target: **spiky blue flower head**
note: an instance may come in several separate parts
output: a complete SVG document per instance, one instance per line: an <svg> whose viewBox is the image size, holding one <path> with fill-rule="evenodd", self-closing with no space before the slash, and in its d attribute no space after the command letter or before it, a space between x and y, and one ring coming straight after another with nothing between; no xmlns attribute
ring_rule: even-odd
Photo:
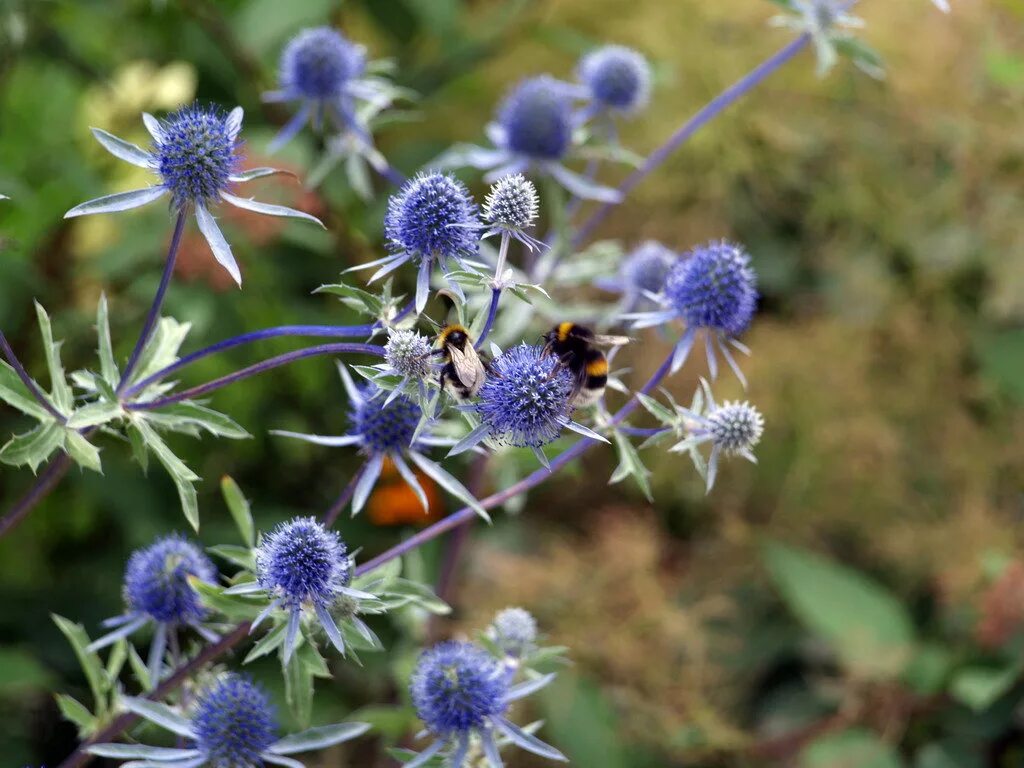
<svg viewBox="0 0 1024 768"><path fill-rule="evenodd" d="M350 415L351 433L361 436L361 444L367 452L373 454L398 453L411 447L413 437L422 415L422 411L419 405L409 398L401 395L394 397L389 403L379 392L375 385L371 384L361 389L362 397L357 401L352 401Z"/></svg>
<svg viewBox="0 0 1024 768"><path fill-rule="evenodd" d="M492 640L504 651L513 656L521 656L535 645L537 637L537 623L533 616L523 608L512 607L504 609L496 614L490 628L489 634Z"/></svg>
<svg viewBox="0 0 1024 768"><path fill-rule="evenodd" d="M174 206L180 210L192 205L207 205L218 199L221 193L229 189L231 176L238 170L241 162L239 151L238 128L227 115L215 108L192 105L179 110L160 123L153 152L163 184L172 195Z"/></svg>
<svg viewBox="0 0 1024 768"><path fill-rule="evenodd" d="M658 294L664 289L669 272L679 260L678 254L657 241L650 240L642 243L626 256L620 267L620 277L623 289L627 294L640 295L645 293Z"/></svg>
<svg viewBox="0 0 1024 768"><path fill-rule="evenodd" d="M484 219L495 228L504 231L522 231L534 225L538 212L538 196L535 186L520 173L503 177L490 187L483 209Z"/></svg>
<svg viewBox="0 0 1024 768"><path fill-rule="evenodd" d="M489 653L471 642L448 641L439 644L421 654L410 684L412 700L420 718L431 732L441 736L460 733L483 726L488 718L502 715L507 708L508 681L504 670Z"/></svg>
<svg viewBox="0 0 1024 768"><path fill-rule="evenodd" d="M498 111L498 123L503 130L505 148L541 160L557 160L562 158L570 148L573 128L572 113L572 94L565 84L550 76L545 75L524 80L506 97Z"/></svg>
<svg viewBox="0 0 1024 768"><path fill-rule="evenodd" d="M706 429L713 445L727 455L735 455L749 452L759 443L763 433L764 421L760 412L748 402L726 401L722 405L715 407L706 417Z"/></svg>
<svg viewBox="0 0 1024 768"><path fill-rule="evenodd" d="M433 371L433 365L431 361L432 347L430 339L411 329L390 329L388 340L384 347L385 361L393 372L407 378L426 379Z"/></svg>
<svg viewBox="0 0 1024 768"><path fill-rule="evenodd" d="M461 259L478 251L478 230L477 207L465 186L455 176L434 172L420 174L406 182L397 194L390 197L384 223L384 229L389 249L396 253L407 253L419 260L433 257Z"/></svg>
<svg viewBox="0 0 1024 768"><path fill-rule="evenodd" d="M325 26L302 30L285 46L281 57L279 71L280 86L286 92L312 100L325 100L341 96L347 83L352 79L361 76L365 68L365 55L363 49L350 41L333 28Z"/></svg>
<svg viewBox="0 0 1024 768"><path fill-rule="evenodd" d="M152 545L135 551L128 560L124 580L124 594L130 610L147 615L157 622L190 624L201 620L206 613L196 592L188 582L189 576L213 583L217 576L216 568L200 548L178 535L172 535L157 540Z"/></svg>
<svg viewBox="0 0 1024 768"><path fill-rule="evenodd" d="M650 90L650 67L645 57L634 49L618 45L608 45L583 56L578 68L579 77L588 89L593 100L606 107L623 112L633 112L645 106L649 100Z"/></svg>
<svg viewBox="0 0 1024 768"><path fill-rule="evenodd" d="M352 568L346 546L337 533L328 530L313 517L295 519L280 524L266 537L256 551L256 573L260 586L274 594L287 607L294 610L306 604L325 607L334 602L339 588L349 587L352 577Z"/></svg>
<svg viewBox="0 0 1024 768"><path fill-rule="evenodd" d="M731 336L739 335L748 327L755 311L758 296L756 288L756 274L750 266L750 258L742 247L722 241L695 248L671 269L665 282L664 293L671 306L691 328L707 328L719 330Z"/></svg>
<svg viewBox="0 0 1024 768"><path fill-rule="evenodd" d="M205 758L204 765L214 768L246 768L265 765L261 754L276 741L277 726L274 709L265 693L247 677L235 674L229 674L222 677L200 695L192 714L191 723L196 742L195 746Z"/></svg>
<svg viewBox="0 0 1024 768"><path fill-rule="evenodd" d="M498 442L518 447L541 447L557 439L564 427L568 425L571 413L570 396L573 386L571 375L555 355L543 355L541 347L521 344L507 350L492 362L493 374L488 376L484 385L479 391L476 411L489 431L489 436Z"/></svg>

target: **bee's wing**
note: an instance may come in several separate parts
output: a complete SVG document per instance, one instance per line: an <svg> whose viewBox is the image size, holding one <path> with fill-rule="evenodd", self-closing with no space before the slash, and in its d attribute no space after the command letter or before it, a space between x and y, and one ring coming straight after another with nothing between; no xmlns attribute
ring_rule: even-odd
<svg viewBox="0 0 1024 768"><path fill-rule="evenodd" d="M485 376L484 366L475 350L467 343L468 352L454 347L449 347L449 353L451 357L451 361L459 378L464 385L471 388L482 383Z"/></svg>
<svg viewBox="0 0 1024 768"><path fill-rule="evenodd" d="M634 339L624 336L599 335L595 335L591 341L595 344L601 346L621 346L630 343Z"/></svg>

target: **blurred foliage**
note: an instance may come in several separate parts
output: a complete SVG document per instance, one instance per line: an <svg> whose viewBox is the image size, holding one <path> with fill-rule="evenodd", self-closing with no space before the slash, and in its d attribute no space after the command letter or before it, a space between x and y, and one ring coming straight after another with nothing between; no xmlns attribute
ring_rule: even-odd
<svg viewBox="0 0 1024 768"><path fill-rule="evenodd" d="M651 507L627 485L604 488L613 456L589 457L580 470L545 485L516 516L474 528L471 557L460 579L454 630L482 625L493 610L518 601L534 611L552 642L571 647L576 667L539 700L554 742L587 766L764 765L931 768L1018 765L1024 757L1024 558L1020 554L1024 489L1024 233L1021 224L1024 155L1024 7L1016 0L954 0L953 16L938 15L925 0L864 1L859 12L891 71L881 85L842 67L820 82L805 55L698 135L610 218L601 234L631 243L653 237L679 249L710 238L733 237L747 244L763 282L762 312L746 340L756 352L746 370L768 425L756 467L731 463L710 498L679 457L649 453L656 506ZM14 199L0 204L0 324L32 372L44 370L31 301L49 308L69 371L92 362L96 300L106 290L119 358L128 353L157 281L171 222L158 211L68 223L60 217L75 203L135 184L131 170L101 153L86 131L91 123L141 141L140 109L161 111L196 98L246 107L247 152L254 165L286 115L259 103L285 39L305 25L335 22L377 56L395 57L399 83L419 91L418 122L390 125L380 146L397 167L411 172L454 141L477 141L496 102L515 79L547 70L567 77L578 54L605 39L634 45L652 57L658 78L652 110L623 129L626 146L647 152L705 101L780 46L786 38L762 25L774 8L756 0L559 0L293 0L0 0L0 190ZM103 444L105 478L75 472L23 526L0 544L0 750L5 764L56 763L75 741L75 727L59 719L54 689L85 699L89 687L49 613L72 617L89 629L120 610L120 578L129 551L182 524L172 483L157 471L144 479L120 446ZM193 345L276 324L354 322L338 301L309 293L348 266L378 255L383 200L365 207L337 174L316 193L278 183L253 192L327 217L329 235L235 213L225 221L247 279L242 293L225 284L198 240L187 241L165 312L191 321ZM199 475L205 542L229 541L233 524L217 495L217 480L230 472L255 500L259 525L327 507L349 479L355 457L266 437L265 428L340 433L346 420L332 365L313 359L218 392L213 403L255 434L246 442L173 444ZM401 688L422 637L392 632L393 653L341 673L316 699L324 720L367 705L389 743L399 743L409 723ZM278 339L206 359L189 369L188 382L204 381L291 346ZM392 543L403 517L376 514L344 523L343 534L370 554ZM668 348L655 340L623 356L638 377L653 370ZM283 162L301 175L318 152L308 135L283 152ZM7 507L32 480L27 472L3 471L0 494ZM694 364L672 383L673 393L687 402L702 368ZM382 750L362 743L344 764L376 765ZM441 545L426 548L417 567L433 575ZM25 425L7 409L0 416L5 434Z"/></svg>

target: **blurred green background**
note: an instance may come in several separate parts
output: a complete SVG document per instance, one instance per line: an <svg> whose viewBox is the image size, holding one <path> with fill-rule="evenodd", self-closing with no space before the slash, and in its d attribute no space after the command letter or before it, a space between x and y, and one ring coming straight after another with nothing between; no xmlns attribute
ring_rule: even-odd
<svg viewBox="0 0 1024 768"><path fill-rule="evenodd" d="M890 68L887 82L875 83L844 65L820 82L806 53L698 135L609 218L599 235L630 245L649 237L681 249L711 238L730 237L747 244L762 282L762 309L748 335L750 398L766 415L759 465L729 463L709 497L683 456L649 452L657 503L649 504L628 484L606 488L615 457L598 451L532 496L521 513L475 529L444 634L481 627L498 607L519 603L534 611L551 642L571 646L575 663L530 712L547 720L546 736L582 766L787 765L854 768L1011 766L1024 763L1024 479L1024 6L1017 0L956 0L950 17L921 0L864 0L858 10ZM0 190L14 199L0 204L0 325L32 372L45 370L31 304L35 297L50 310L69 370L92 364L93 318L101 289L109 298L116 347L127 355L158 280L171 222L163 210L66 222L62 212L85 199L138 185L138 178L91 140L89 124L144 143L140 111L162 112L195 99L245 107L247 152L254 165L287 114L260 106L284 41L304 26L330 23L398 65L396 80L422 94L410 118L382 131L379 145L396 166L410 173L455 141L479 141L496 102L518 78L547 71L569 78L578 55L603 42L628 43L651 57L657 75L651 108L622 130L627 146L647 153L704 102L787 41L764 23L776 8L758 0L164 0L0 0ZM99 620L120 612L120 578L128 552L184 525L171 482L156 469L145 478L121 444L103 442L105 477L74 471L0 549L0 763L54 765L74 746L75 730L60 720L51 693L87 694L77 662L48 615L58 612L96 633ZM365 206L336 174L316 194L286 180L257 191L325 217L328 234L230 214L226 224L247 281L241 293L227 283L195 236L188 240L164 312L193 324L187 349L270 324L355 322L337 301L309 293L348 266L378 256L384 198ZM344 398L332 363L317 358L217 392L212 402L255 434L248 442L173 442L201 476L202 541L213 544L234 536L215 481L231 473L250 496L261 528L296 513L317 514L341 491L356 456L268 438L270 427L339 434L345 427ZM336 681L319 686L317 722L370 705L387 743L400 741L408 724L401 691L424 630L391 632L393 651L358 668L338 663ZM342 523L344 537L370 554L404 534L384 513L409 501L393 488L377 498L377 513ZM188 369L184 381L200 383L297 344L280 339L208 359ZM388 765L379 743L367 742L308 765ZM668 347L653 335L627 356L637 382L658 365ZM308 134L284 151L280 162L304 175L317 151ZM3 469L0 495L6 509L33 480L29 472ZM704 367L693 364L670 383L679 400L688 400ZM441 547L432 545L413 567L432 580ZM0 433L24 428L16 412L2 409ZM715 388L720 399L741 394L728 378ZM270 666L256 671L277 690Z"/></svg>

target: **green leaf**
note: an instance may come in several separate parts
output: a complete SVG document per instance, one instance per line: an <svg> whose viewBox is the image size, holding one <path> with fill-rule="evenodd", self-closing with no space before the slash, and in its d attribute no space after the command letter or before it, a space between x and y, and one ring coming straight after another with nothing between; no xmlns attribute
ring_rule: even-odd
<svg viewBox="0 0 1024 768"><path fill-rule="evenodd" d="M404 604L414 604L434 614L445 615L451 612L450 606L437 596L431 588L423 584L406 579L396 578L386 588L385 596L397 596L405 599Z"/></svg>
<svg viewBox="0 0 1024 768"><path fill-rule="evenodd" d="M309 726L312 713L312 704L314 684L314 676L307 664L302 661L301 654L311 647L311 643L303 643L285 668L284 673L286 701L299 727L304 728Z"/></svg>
<svg viewBox="0 0 1024 768"><path fill-rule="evenodd" d="M64 449L77 464L98 473L102 473L101 463L99 450L77 431L73 429L64 429Z"/></svg>
<svg viewBox="0 0 1024 768"><path fill-rule="evenodd" d="M204 605L234 621L250 620L256 617L267 602L263 596L225 595L222 587L195 579L191 579L188 581L200 596Z"/></svg>
<svg viewBox="0 0 1024 768"><path fill-rule="evenodd" d="M208 551L235 564L249 571L255 571L255 558L253 550L248 547L233 545L216 545L206 549Z"/></svg>
<svg viewBox="0 0 1024 768"><path fill-rule="evenodd" d="M199 527L199 517L197 496L193 483L201 479L175 455L153 428L142 419L138 419L135 423L147 447L154 452L158 459L169 473L177 488L181 505L186 518L196 531Z"/></svg>
<svg viewBox="0 0 1024 768"><path fill-rule="evenodd" d="M98 352L101 374L104 380L112 387L116 387L120 378L118 368L113 354L108 317L108 308L105 294L101 293L97 308L96 328L98 339Z"/></svg>
<svg viewBox="0 0 1024 768"><path fill-rule="evenodd" d="M818 738L805 748L800 758L799 764L800 768L902 768L903 764L895 750L871 732L861 729L852 729L840 732L827 734Z"/></svg>
<svg viewBox="0 0 1024 768"><path fill-rule="evenodd" d="M90 642L90 638L82 626L56 614L51 614L52 619L69 642L78 660L87 680L92 693L97 711L105 710L106 704L105 695L109 687L107 678L99 657L97 653L85 650Z"/></svg>
<svg viewBox="0 0 1024 768"><path fill-rule="evenodd" d="M223 476L221 483L221 488L225 501L244 542L250 548L255 546L255 531L249 503L235 481L229 476Z"/></svg>
<svg viewBox="0 0 1024 768"><path fill-rule="evenodd" d="M140 465L145 474L148 470L148 465L149 455L141 432L135 423L129 423L127 427L126 431L132 450L133 455L135 459Z"/></svg>
<svg viewBox="0 0 1024 768"><path fill-rule="evenodd" d="M119 676L127 658L127 641L122 638L113 645L110 652L105 670L106 674L111 686L113 686Z"/></svg>
<svg viewBox="0 0 1024 768"><path fill-rule="evenodd" d="M40 404L18 376L14 369L4 361L0 361L0 399L9 405L27 415L42 421L53 418Z"/></svg>
<svg viewBox="0 0 1024 768"><path fill-rule="evenodd" d="M160 319L149 341L142 352L136 369L130 381L135 382L141 381L177 360L179 350L191 328L190 323L181 323L170 317Z"/></svg>
<svg viewBox="0 0 1024 768"><path fill-rule="evenodd" d="M85 706L69 695L63 694L55 694L55 700L64 718L78 726L78 734L80 738L87 738L95 729L98 720Z"/></svg>
<svg viewBox="0 0 1024 768"><path fill-rule="evenodd" d="M153 688L147 665L142 659L133 645L127 644L128 660L134 676L141 689L147 691Z"/></svg>
<svg viewBox="0 0 1024 768"><path fill-rule="evenodd" d="M51 380L51 393L57 409L63 413L69 413L73 406L73 402L71 390L66 380L65 373L60 358L60 348L61 344L54 341L49 317L41 304L35 301L35 306Z"/></svg>
<svg viewBox="0 0 1024 768"><path fill-rule="evenodd" d="M980 712L986 710L1008 691L1019 678L1024 664L1019 662L1004 668L968 667L958 671L951 680L949 690L953 698L976 712Z"/></svg>
<svg viewBox="0 0 1024 768"><path fill-rule="evenodd" d="M179 431L193 434L195 426L204 429L213 435L234 439L244 439L252 436L227 415L193 402L186 401L163 407L156 411L146 413L146 420L172 431Z"/></svg>
<svg viewBox="0 0 1024 768"><path fill-rule="evenodd" d="M628 438L616 429L613 435L617 453L619 458L619 464L609 480L609 484L615 484L629 476L633 477L637 485L649 501L653 500L649 477L651 473L643 463L636 449Z"/></svg>
<svg viewBox="0 0 1024 768"><path fill-rule="evenodd" d="M104 424L122 416L123 412L120 403L101 400L83 406L73 412L66 423L67 428L80 429Z"/></svg>
<svg viewBox="0 0 1024 768"><path fill-rule="evenodd" d="M281 622L255 644L243 661L243 664L247 664L254 660L269 654L279 647L283 642L286 635L287 627L287 622Z"/></svg>
<svg viewBox="0 0 1024 768"><path fill-rule="evenodd" d="M637 398L643 407L665 426L674 426L679 420L676 414L670 409L663 405L655 399L643 393L637 393Z"/></svg>
<svg viewBox="0 0 1024 768"><path fill-rule="evenodd" d="M917 650L904 672L903 677L909 686L920 695L925 696L935 695L943 689L953 663L953 652L946 647L933 643L923 643Z"/></svg>
<svg viewBox="0 0 1024 768"><path fill-rule="evenodd" d="M885 63L881 56L872 48L857 38L849 37L843 37L834 39L835 47L838 53L847 57L863 72L878 80L884 80L886 76Z"/></svg>
<svg viewBox="0 0 1024 768"><path fill-rule="evenodd" d="M63 445L65 430L61 425L52 420L34 428L28 432L13 437L0 450L0 462L15 466L28 465L34 473L40 464L47 460L52 453Z"/></svg>
<svg viewBox="0 0 1024 768"><path fill-rule="evenodd" d="M874 581L852 570L812 553L769 541L763 548L764 561L784 601L804 625L830 642L845 665L861 674L876 678L892 678L905 667L914 649L915 633L909 614L896 597Z"/></svg>
<svg viewBox="0 0 1024 768"><path fill-rule="evenodd" d="M377 317L383 309L383 303L379 297L371 293L343 282L322 285L313 291L314 294L325 293L338 296L345 305L372 317Z"/></svg>

